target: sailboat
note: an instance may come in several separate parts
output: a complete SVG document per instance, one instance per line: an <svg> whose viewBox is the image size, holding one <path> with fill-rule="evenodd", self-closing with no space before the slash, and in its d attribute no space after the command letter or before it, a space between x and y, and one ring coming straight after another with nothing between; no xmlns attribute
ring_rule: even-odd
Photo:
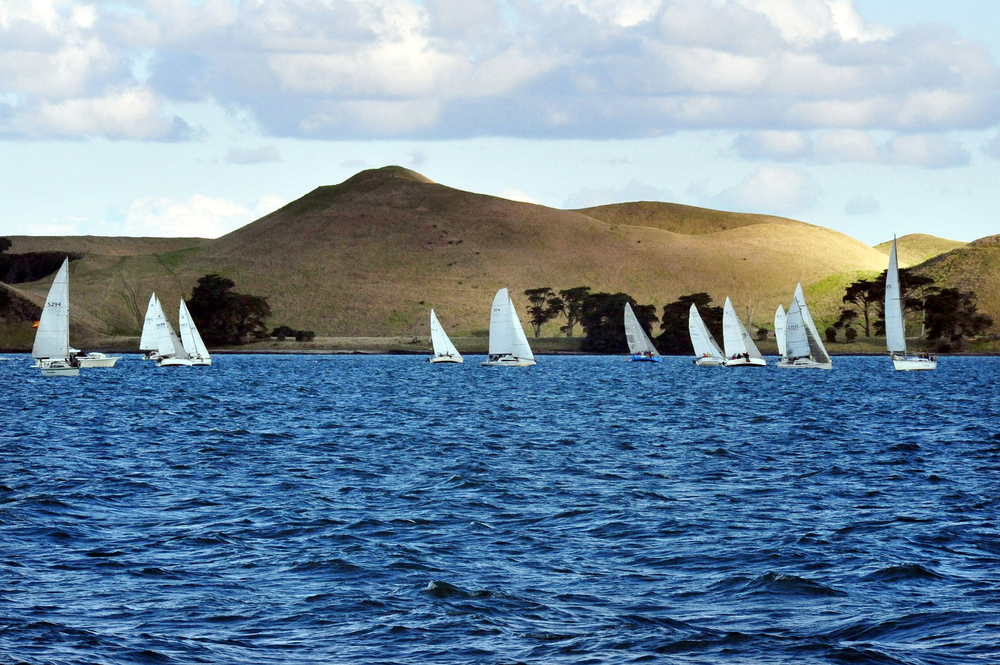
<svg viewBox="0 0 1000 665"><path fill-rule="evenodd" d="M487 361L481 363L485 366L530 366L536 364L524 332L510 298L508 288L502 288L497 293L494 299L491 311L489 345L489 356Z"/></svg>
<svg viewBox="0 0 1000 665"><path fill-rule="evenodd" d="M766 362L737 314L728 296L724 305L723 326L723 332L725 353L726 359L723 365L727 367L742 366L766 366Z"/></svg>
<svg viewBox="0 0 1000 665"><path fill-rule="evenodd" d="M899 279L895 237L894 236L886 278L884 312L887 347L895 369L899 371L930 370L936 369L937 359L935 355L929 354L923 354L918 356L907 355L904 323Z"/></svg>
<svg viewBox="0 0 1000 665"><path fill-rule="evenodd" d="M178 338L172 327L165 317L160 301L155 299L155 325L159 358L157 362L157 367L176 366L188 366L192 365L189 355Z"/></svg>
<svg viewBox="0 0 1000 665"><path fill-rule="evenodd" d="M71 347L70 352L71 359L78 363L80 368L101 368L114 367L117 361L121 359L121 356L109 356L100 352L90 352L83 354L78 350Z"/></svg>
<svg viewBox="0 0 1000 665"><path fill-rule="evenodd" d="M631 307L630 303L626 302L624 312L624 323L627 343L631 354L629 361L664 362L661 357L642 328Z"/></svg>
<svg viewBox="0 0 1000 665"><path fill-rule="evenodd" d="M139 346L139 350L145 353L145 359L150 360L158 360L159 356L156 329L156 309L157 299L154 291L151 295L145 315Z"/></svg>
<svg viewBox="0 0 1000 665"><path fill-rule="evenodd" d="M820 337L805 300L801 285L798 284L786 317L784 350L778 368L797 368L832 369L832 362Z"/></svg>
<svg viewBox="0 0 1000 665"><path fill-rule="evenodd" d="M717 343L701 317L696 305L692 303L689 312L689 334L696 357L694 364L700 366L717 367L724 365L725 359Z"/></svg>
<svg viewBox="0 0 1000 665"><path fill-rule="evenodd" d="M69 327L68 304L69 298L68 275L68 258L66 258L57 273L48 293L39 321L32 349L32 356L36 361L34 368L40 368L43 376L79 376L79 366L71 357L69 351Z"/></svg>
<svg viewBox="0 0 1000 665"><path fill-rule="evenodd" d="M786 354L786 330L787 316L783 306L779 304L775 313L774 324L775 334L779 356L784 357Z"/></svg>
<svg viewBox="0 0 1000 665"><path fill-rule="evenodd" d="M433 309L431 309L430 316L430 324L431 338L434 355L434 357L427 359L433 363L464 363L464 359L455 347L441 325Z"/></svg>
<svg viewBox="0 0 1000 665"><path fill-rule="evenodd" d="M182 343L194 366L208 366L212 364L211 356L189 312L184 299L181 298L179 308L179 327Z"/></svg>

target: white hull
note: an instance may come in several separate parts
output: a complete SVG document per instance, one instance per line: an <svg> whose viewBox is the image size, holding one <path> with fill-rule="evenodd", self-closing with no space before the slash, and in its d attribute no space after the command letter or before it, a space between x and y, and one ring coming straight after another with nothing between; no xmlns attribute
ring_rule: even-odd
<svg viewBox="0 0 1000 665"><path fill-rule="evenodd" d="M191 365L196 366L211 366L212 362L211 358L191 358Z"/></svg>
<svg viewBox="0 0 1000 665"><path fill-rule="evenodd" d="M192 360L188 359L183 359L172 357L166 357L160 359L157 363L157 367L184 366L191 366L194 364Z"/></svg>
<svg viewBox="0 0 1000 665"><path fill-rule="evenodd" d="M894 367L896 371L926 371L936 369L937 363L937 359L914 357L916 356L899 357L901 356L893 356L892 359Z"/></svg>
<svg viewBox="0 0 1000 665"><path fill-rule="evenodd" d="M76 358L81 368L110 367L114 367L120 357L109 357L102 354L89 354L86 356L80 356Z"/></svg>
<svg viewBox="0 0 1000 665"><path fill-rule="evenodd" d="M795 369L811 369L832 370L832 362L820 363L808 358L799 358L790 361L783 359L776 366L780 368Z"/></svg>
<svg viewBox="0 0 1000 665"><path fill-rule="evenodd" d="M704 367L722 367L725 363L724 359L713 357L699 357L692 362L697 366Z"/></svg>
<svg viewBox="0 0 1000 665"><path fill-rule="evenodd" d="M504 356L497 359L486 360L481 363L482 366L509 366L524 367L536 365L536 361L532 359L524 359L511 356Z"/></svg>
<svg viewBox="0 0 1000 665"><path fill-rule="evenodd" d="M427 359L432 363L464 363L464 359L462 357L458 357L443 355L441 356L437 356Z"/></svg>
<svg viewBox="0 0 1000 665"><path fill-rule="evenodd" d="M751 366L766 366L766 361L762 358L754 358L752 357L748 359L744 358L729 359L724 362L722 366L728 367Z"/></svg>
<svg viewBox="0 0 1000 665"><path fill-rule="evenodd" d="M52 377L53 376L79 376L79 367L72 365L66 360L39 360L33 367L41 370L42 376Z"/></svg>

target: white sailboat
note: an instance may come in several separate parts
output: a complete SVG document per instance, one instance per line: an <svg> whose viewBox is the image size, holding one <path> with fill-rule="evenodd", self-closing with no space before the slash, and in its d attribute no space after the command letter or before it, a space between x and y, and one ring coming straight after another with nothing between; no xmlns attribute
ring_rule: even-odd
<svg viewBox="0 0 1000 665"><path fill-rule="evenodd" d="M800 283L796 290L785 321L785 348L777 367L784 368L797 368L832 369L832 360L827 352L806 304Z"/></svg>
<svg viewBox="0 0 1000 665"><path fill-rule="evenodd" d="M536 364L526 337L510 298L508 288L502 288L497 293L494 299L491 312L489 346L489 356L487 361L481 363L485 366L530 366Z"/></svg>
<svg viewBox="0 0 1000 665"><path fill-rule="evenodd" d="M181 298L179 308L179 327L182 343L194 366L208 366L212 364L211 356L189 312L184 299Z"/></svg>
<svg viewBox="0 0 1000 665"><path fill-rule="evenodd" d="M723 332L725 353L726 359L724 363L725 367L746 366L766 366L766 362L756 346L736 312L728 296L724 305L723 326Z"/></svg>
<svg viewBox="0 0 1000 665"><path fill-rule="evenodd" d="M908 355L906 349L905 328L902 307L901 291L899 281L896 248L896 240L894 236L886 279L884 308L885 318L887 347L895 369L899 371L932 370L936 369L937 359L934 354Z"/></svg>
<svg viewBox="0 0 1000 665"><path fill-rule="evenodd" d="M430 324L431 338L434 356L428 360L433 363L464 363L464 359L455 347L441 325L433 309L431 309L430 316Z"/></svg>
<svg viewBox="0 0 1000 665"><path fill-rule="evenodd" d="M159 358L157 362L157 367L176 366L189 366L193 363L164 314L160 301L156 299L155 304L155 325Z"/></svg>
<svg viewBox="0 0 1000 665"><path fill-rule="evenodd" d="M154 291L151 295L145 315L139 346L139 350L145 353L145 359L150 360L159 360L159 355L156 328L156 315L157 299Z"/></svg>
<svg viewBox="0 0 1000 665"><path fill-rule="evenodd" d="M786 326L787 316L783 306L779 304L775 313L774 324L775 334L779 355L784 358L786 354Z"/></svg>
<svg viewBox="0 0 1000 665"><path fill-rule="evenodd" d="M79 365L70 357L69 346L69 323L68 308L69 298L68 275L68 258L66 258L57 273L48 293L39 321L32 349L32 356L36 361L34 368L39 368L43 376L79 376Z"/></svg>
<svg viewBox="0 0 1000 665"><path fill-rule="evenodd" d="M716 341L707 328L695 304L692 304L689 311L689 334L696 357L694 364L700 366L717 367L724 365L725 359Z"/></svg>
<svg viewBox="0 0 1000 665"><path fill-rule="evenodd" d="M624 323L627 343L631 354L629 361L664 362L660 354L659 354L646 334L631 308L630 303L626 302L624 312Z"/></svg>

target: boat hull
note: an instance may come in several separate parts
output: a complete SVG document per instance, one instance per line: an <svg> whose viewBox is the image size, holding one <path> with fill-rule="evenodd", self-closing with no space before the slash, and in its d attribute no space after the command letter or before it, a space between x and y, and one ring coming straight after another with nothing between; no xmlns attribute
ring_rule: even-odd
<svg viewBox="0 0 1000 665"><path fill-rule="evenodd" d="M799 358L791 361L781 360L777 365L777 367L785 369L811 369L832 370L832 362L824 363L820 363L810 359Z"/></svg>
<svg viewBox="0 0 1000 665"><path fill-rule="evenodd" d="M724 367L750 367L759 366L761 367L766 366L766 361L762 358L751 358L747 359L743 358L737 358L735 359L728 359L723 364Z"/></svg>
<svg viewBox="0 0 1000 665"><path fill-rule="evenodd" d="M696 366L705 367L722 367L725 363L724 359L713 357L698 357L693 362Z"/></svg>
<svg viewBox="0 0 1000 665"><path fill-rule="evenodd" d="M33 367L41 370L42 376L50 377L55 376L79 376L79 366L71 365L67 360L59 360L53 361L39 360Z"/></svg>
<svg viewBox="0 0 1000 665"><path fill-rule="evenodd" d="M191 358L191 366L211 366L212 362L211 358L206 359L202 358Z"/></svg>
<svg viewBox="0 0 1000 665"><path fill-rule="evenodd" d="M663 358L660 356L653 356L633 355L627 360L630 362L663 362Z"/></svg>
<svg viewBox="0 0 1000 665"><path fill-rule="evenodd" d="M110 357L100 354L100 356L81 356L77 358L80 368L91 368L114 367L116 363L122 357Z"/></svg>
<svg viewBox="0 0 1000 665"><path fill-rule="evenodd" d="M518 358L511 356L504 356L494 360L488 360L481 363L482 366L489 366L502 367L506 366L517 367L524 367L536 365L536 361L527 359Z"/></svg>
<svg viewBox="0 0 1000 665"><path fill-rule="evenodd" d="M460 357L441 355L443 356L437 356L427 359L431 363L464 363L464 359Z"/></svg>
<svg viewBox="0 0 1000 665"><path fill-rule="evenodd" d="M937 363L937 359L927 358L923 358L911 356L904 357L900 356L893 356L892 359L895 371L928 371L936 369Z"/></svg>
<svg viewBox="0 0 1000 665"><path fill-rule="evenodd" d="M157 361L157 367L187 366L191 366L195 363L188 359L181 359L173 357L165 357Z"/></svg>

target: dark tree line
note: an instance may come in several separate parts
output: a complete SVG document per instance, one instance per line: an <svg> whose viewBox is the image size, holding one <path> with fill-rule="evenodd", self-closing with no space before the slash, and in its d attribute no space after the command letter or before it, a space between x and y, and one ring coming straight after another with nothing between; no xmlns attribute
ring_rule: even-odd
<svg viewBox="0 0 1000 665"><path fill-rule="evenodd" d="M212 346L247 343L258 337L265 335L268 331L265 321L272 313L266 297L243 294L234 291L235 282L215 274L210 274L198 279L198 285L193 289L191 299L187 300L188 308L206 344Z"/></svg>
<svg viewBox="0 0 1000 665"><path fill-rule="evenodd" d="M919 314L922 322L920 336L938 343L939 350L946 350L962 346L967 340L982 335L991 327L993 322L991 317L978 311L976 294L970 291L965 292L952 288L939 288L931 277L913 273L909 268L899 269L900 291L904 320L907 314ZM884 304L887 270L874 279L861 279L847 286L842 301L850 307L843 310L839 321L827 330L827 337L836 339L836 331L844 326L849 342L853 331L851 324L854 319L860 319L863 323L863 330L866 337L885 335Z"/></svg>

